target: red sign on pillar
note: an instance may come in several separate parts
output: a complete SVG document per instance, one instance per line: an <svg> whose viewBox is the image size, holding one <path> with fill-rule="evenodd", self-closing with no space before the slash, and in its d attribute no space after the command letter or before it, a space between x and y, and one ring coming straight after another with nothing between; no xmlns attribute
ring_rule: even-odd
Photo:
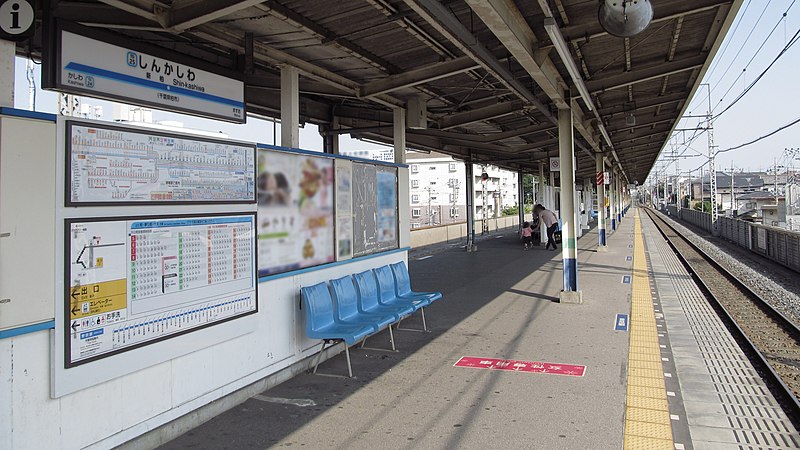
<svg viewBox="0 0 800 450"><path fill-rule="evenodd" d="M602 185L603 183L604 178L604 174L602 171L598 171L597 173L596 171L596 184L598 185Z"/></svg>

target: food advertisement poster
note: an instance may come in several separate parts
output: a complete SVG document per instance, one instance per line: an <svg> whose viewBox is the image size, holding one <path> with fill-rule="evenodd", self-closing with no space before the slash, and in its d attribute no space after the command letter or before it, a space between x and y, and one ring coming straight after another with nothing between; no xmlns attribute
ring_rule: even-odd
<svg viewBox="0 0 800 450"><path fill-rule="evenodd" d="M327 263L335 260L333 161L328 158L260 149L258 157L258 174L257 178L259 275L265 276Z"/></svg>

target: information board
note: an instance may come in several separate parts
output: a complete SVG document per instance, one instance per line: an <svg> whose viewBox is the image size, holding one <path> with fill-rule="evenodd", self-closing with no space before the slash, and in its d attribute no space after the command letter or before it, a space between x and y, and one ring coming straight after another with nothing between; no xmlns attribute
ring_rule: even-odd
<svg viewBox="0 0 800 450"><path fill-rule="evenodd" d="M333 160L324 157L262 149L258 156L258 221L259 275L264 276L318 265L335 261Z"/></svg>
<svg viewBox="0 0 800 450"><path fill-rule="evenodd" d="M128 128L69 121L67 125L67 189L67 207L93 204L150 203L255 203L255 146L230 143L171 134L135 130Z"/></svg>
<svg viewBox="0 0 800 450"><path fill-rule="evenodd" d="M367 163L353 163L352 174L353 180L359 180L352 186L353 198L354 256L361 256L398 247L397 180L397 169L393 167L380 166Z"/></svg>
<svg viewBox="0 0 800 450"><path fill-rule="evenodd" d="M249 314L257 311L256 282L255 213L198 216L73 219L66 219L65 302L65 367L71 367L160 340Z"/></svg>

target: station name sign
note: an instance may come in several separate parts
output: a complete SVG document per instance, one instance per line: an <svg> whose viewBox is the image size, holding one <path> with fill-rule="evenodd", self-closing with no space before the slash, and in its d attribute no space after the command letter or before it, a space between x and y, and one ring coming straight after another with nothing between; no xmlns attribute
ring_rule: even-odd
<svg viewBox="0 0 800 450"><path fill-rule="evenodd" d="M134 49L109 43L61 29L58 41L57 67L54 73L55 89L60 91L109 99L131 104L151 106L156 108L240 123L246 122L243 81Z"/></svg>

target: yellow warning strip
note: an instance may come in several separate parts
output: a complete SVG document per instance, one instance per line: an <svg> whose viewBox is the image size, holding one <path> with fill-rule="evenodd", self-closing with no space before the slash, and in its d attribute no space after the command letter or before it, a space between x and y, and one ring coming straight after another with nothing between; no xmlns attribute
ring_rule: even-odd
<svg viewBox="0 0 800 450"><path fill-rule="evenodd" d="M624 444L624 449L674 449L659 343L652 296L650 290L648 269L638 208L634 217L634 247L632 289L632 309L630 323L630 347L629 351Z"/></svg>

